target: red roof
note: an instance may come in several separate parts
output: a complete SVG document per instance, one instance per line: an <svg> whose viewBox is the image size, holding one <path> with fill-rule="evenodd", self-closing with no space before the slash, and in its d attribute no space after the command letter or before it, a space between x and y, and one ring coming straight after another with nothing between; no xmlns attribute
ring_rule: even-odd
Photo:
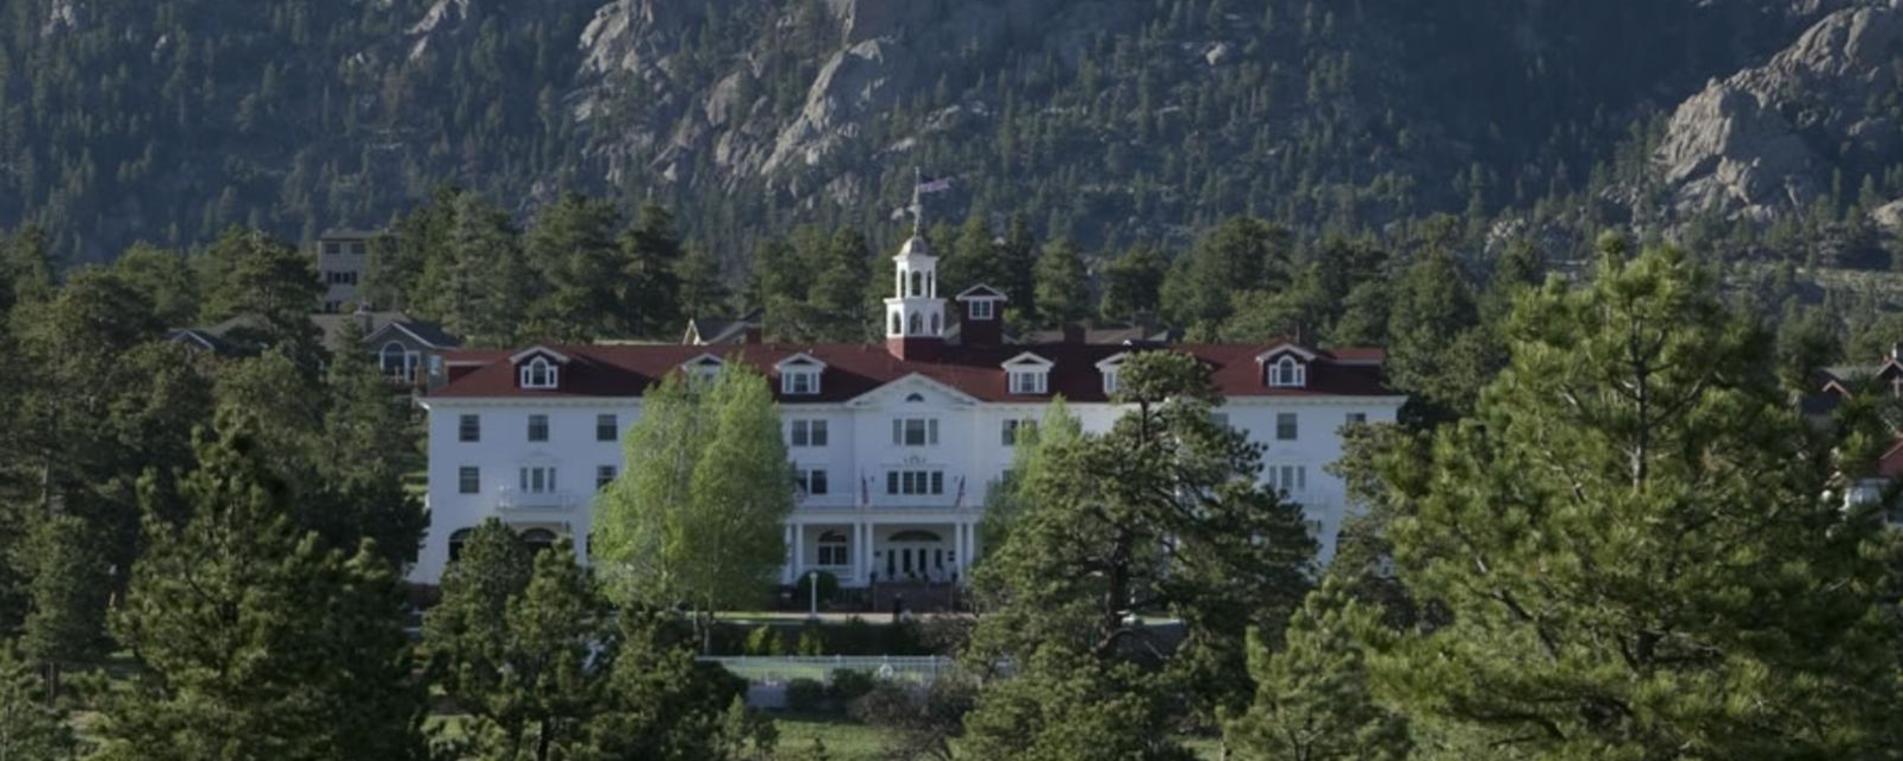
<svg viewBox="0 0 1903 761"><path fill-rule="evenodd" d="M517 350L468 350L445 353L452 380L429 395L442 398L541 397L635 397L668 373L704 353L742 362L771 378L776 363L801 352L826 364L818 395L780 396L784 402L838 402L853 399L911 374L924 376L986 402L1039 401L1046 395L1009 395L1003 362L1026 352L1053 362L1048 385L1051 394L1082 402L1106 402L1097 362L1137 348L1128 346L1055 343L990 347L944 346L931 361L898 359L881 344L577 345L547 346L572 360L561 367L559 390L521 390L509 359ZM1175 345L1163 348L1193 355L1212 367L1212 380L1224 396L1389 396L1398 394L1384 385L1381 370L1384 351L1370 348L1314 349L1305 388L1270 388L1266 383L1257 357L1288 342L1241 345Z"/></svg>

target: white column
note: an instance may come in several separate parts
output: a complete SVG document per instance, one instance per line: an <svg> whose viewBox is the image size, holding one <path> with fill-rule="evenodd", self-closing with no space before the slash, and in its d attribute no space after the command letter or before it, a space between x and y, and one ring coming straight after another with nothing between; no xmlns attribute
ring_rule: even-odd
<svg viewBox="0 0 1903 761"><path fill-rule="evenodd" d="M973 524L967 522L959 523L958 542L958 552L960 575L961 580L968 580L971 566L971 543Z"/></svg>
<svg viewBox="0 0 1903 761"><path fill-rule="evenodd" d="M793 539L792 545L793 549L793 571L794 583L797 583L798 577L805 572L805 566L803 554L804 540L804 526L796 523L790 526Z"/></svg>
<svg viewBox="0 0 1903 761"><path fill-rule="evenodd" d="M794 532L793 525L789 522L783 525L783 541L786 546L786 553L782 573L782 584L794 584L795 569L791 561L794 544Z"/></svg>

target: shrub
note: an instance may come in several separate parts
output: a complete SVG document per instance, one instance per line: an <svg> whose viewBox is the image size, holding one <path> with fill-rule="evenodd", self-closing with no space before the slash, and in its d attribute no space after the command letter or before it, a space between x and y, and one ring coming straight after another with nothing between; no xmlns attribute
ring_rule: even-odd
<svg viewBox="0 0 1903 761"><path fill-rule="evenodd" d="M786 705L789 710L801 712L811 712L819 710L826 700L826 687L814 679L801 678L790 681L786 688Z"/></svg>
<svg viewBox="0 0 1903 761"><path fill-rule="evenodd" d="M851 670L840 670L832 672L829 688L829 697L842 705L846 705L871 692L879 682L870 672Z"/></svg>
<svg viewBox="0 0 1903 761"><path fill-rule="evenodd" d="M779 632L769 625L761 625L750 632L745 646L747 655L758 656L776 656L785 654L784 642Z"/></svg>
<svg viewBox="0 0 1903 761"><path fill-rule="evenodd" d="M826 647L824 632L818 624L808 624L803 629L797 641L797 653L802 656L819 656L825 654Z"/></svg>
<svg viewBox="0 0 1903 761"><path fill-rule="evenodd" d="M806 608L810 600L809 594L816 577L818 588L818 603L822 609L826 608L839 593L839 581L835 575L826 571L818 571L801 575L795 585L794 606L801 609Z"/></svg>

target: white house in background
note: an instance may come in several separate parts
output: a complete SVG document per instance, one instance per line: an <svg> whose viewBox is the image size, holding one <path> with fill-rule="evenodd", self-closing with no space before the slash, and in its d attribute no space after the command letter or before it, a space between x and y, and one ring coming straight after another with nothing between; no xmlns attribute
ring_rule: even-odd
<svg viewBox="0 0 1903 761"><path fill-rule="evenodd" d="M1121 412L1107 400L1117 386L1119 366L1134 351L1177 351L1200 359L1227 400L1218 413L1265 447L1264 479L1304 505L1327 555L1348 507L1342 482L1324 469L1341 456L1342 429L1353 422L1392 422L1405 399L1384 386L1379 349L1320 349L1285 341L1251 345L1004 344L1002 293L980 285L958 295L958 342L947 341L948 304L939 295L935 259L922 238L913 237L896 257L895 295L886 301L885 344L801 344L532 346L513 351L459 351L444 356L448 381L422 398L429 417L428 501L432 522L410 580L435 584L473 526L498 517L533 542L569 537L587 558L594 496L623 468L622 436L642 413L642 393L671 372L710 372L729 362L745 363L768 377L777 395L799 498L784 530L789 550L782 578L789 583L811 569L826 570L848 587L884 580L959 581L982 552L976 530L987 490L1001 479L1024 432L1060 394L1088 431L1106 431Z"/></svg>

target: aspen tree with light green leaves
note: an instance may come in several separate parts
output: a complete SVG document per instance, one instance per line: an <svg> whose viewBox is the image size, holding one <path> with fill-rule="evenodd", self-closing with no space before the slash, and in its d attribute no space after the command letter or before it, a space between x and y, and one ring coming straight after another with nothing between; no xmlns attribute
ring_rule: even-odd
<svg viewBox="0 0 1903 761"><path fill-rule="evenodd" d="M793 508L794 489L778 415L768 383L758 374L731 361L709 380L670 376L644 394L642 413L626 438L627 467L597 503L595 550L600 573L615 601L623 606L686 607L694 611L704 634L715 610L759 603L773 583L786 554L781 525Z"/></svg>

